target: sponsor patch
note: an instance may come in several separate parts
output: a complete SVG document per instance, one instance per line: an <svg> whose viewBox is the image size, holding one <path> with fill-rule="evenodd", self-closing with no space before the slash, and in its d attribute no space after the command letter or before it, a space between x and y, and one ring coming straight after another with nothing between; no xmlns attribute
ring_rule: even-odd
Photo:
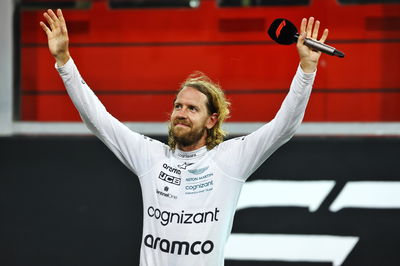
<svg viewBox="0 0 400 266"><path fill-rule="evenodd" d="M159 250L162 252L179 255L191 255L208 254L212 252L214 248L214 244L211 240L207 240L203 242L201 241L195 241L191 243L187 241L179 241L175 240L171 241L167 239L162 239L159 237L155 237L151 234L147 234L144 238L143 242L146 247Z"/></svg>
<svg viewBox="0 0 400 266"><path fill-rule="evenodd" d="M159 179L160 179L164 181L172 184L177 185L179 186L181 183L181 178L166 174L165 172L161 171L160 170Z"/></svg>
<svg viewBox="0 0 400 266"><path fill-rule="evenodd" d="M197 169L188 170L188 172L195 175L199 175L205 172L209 167L210 166L208 166L203 168Z"/></svg>

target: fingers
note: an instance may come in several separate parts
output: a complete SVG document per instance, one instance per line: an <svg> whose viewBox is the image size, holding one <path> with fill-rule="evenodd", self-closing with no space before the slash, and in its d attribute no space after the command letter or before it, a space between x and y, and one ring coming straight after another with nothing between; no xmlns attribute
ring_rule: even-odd
<svg viewBox="0 0 400 266"><path fill-rule="evenodd" d="M314 22L314 17L310 17L308 20L307 26L306 29L306 37L309 38L310 38L312 34L312 30Z"/></svg>
<svg viewBox="0 0 400 266"><path fill-rule="evenodd" d="M61 23L65 23L65 22L61 9L57 9L57 15Z"/></svg>
<svg viewBox="0 0 400 266"><path fill-rule="evenodd" d="M315 23L313 31L311 38L316 39L317 39L318 35L319 28L320 24L321 23L317 20Z"/></svg>
<svg viewBox="0 0 400 266"><path fill-rule="evenodd" d="M57 15L60 22L62 26L66 25L66 23L62 13L61 9L57 9Z"/></svg>
<svg viewBox="0 0 400 266"><path fill-rule="evenodd" d="M300 30L300 34L301 34L306 31L307 19L305 18L303 18L301 23Z"/></svg>
<svg viewBox="0 0 400 266"><path fill-rule="evenodd" d="M54 28L54 22L50 16L46 11L43 15L51 29L53 30Z"/></svg>
<svg viewBox="0 0 400 266"><path fill-rule="evenodd" d="M306 37L306 32L303 31L299 36L298 39L297 43L297 47L301 47L303 44Z"/></svg>
<svg viewBox="0 0 400 266"><path fill-rule="evenodd" d="M53 29L52 27L53 31L55 29L59 30L60 28L60 21L56 15L53 11L54 10L49 9L47 12L53 22Z"/></svg>
<svg viewBox="0 0 400 266"><path fill-rule="evenodd" d="M44 18L45 18L49 25L52 31L53 30L57 29L60 27L65 27L66 30L65 21L62 14L62 13L60 9L57 10L57 15L50 9L47 10L47 11L43 13ZM41 24L42 28L44 27ZM49 29L48 26L47 29Z"/></svg>
<svg viewBox="0 0 400 266"><path fill-rule="evenodd" d="M63 33L67 33L67 29L65 20L62 13L61 9L57 9L57 15L59 19L61 28Z"/></svg>
<svg viewBox="0 0 400 266"><path fill-rule="evenodd" d="M51 18L54 22L55 23L59 23L59 19L58 18L53 11L54 10L48 9L47 13L48 13Z"/></svg>
<svg viewBox="0 0 400 266"><path fill-rule="evenodd" d="M315 21L314 17L310 17L308 20L305 18L303 18L301 24L300 29L300 33L306 32L306 38L311 38L317 40L319 32L320 25L320 21L317 20ZM321 37L320 42L324 43L327 38L328 34L328 29L325 29L322 36Z"/></svg>
<svg viewBox="0 0 400 266"><path fill-rule="evenodd" d="M50 33L51 33L51 31L46 25L44 22L40 21L40 25L44 31L47 35Z"/></svg>
<svg viewBox="0 0 400 266"><path fill-rule="evenodd" d="M319 42L324 43L328 36L329 31L327 30L329 29L325 29L321 38L319 41Z"/></svg>

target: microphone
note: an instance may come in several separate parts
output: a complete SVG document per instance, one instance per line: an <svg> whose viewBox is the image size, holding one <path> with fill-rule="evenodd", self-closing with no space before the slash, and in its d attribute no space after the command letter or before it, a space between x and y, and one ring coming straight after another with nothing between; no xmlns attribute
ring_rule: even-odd
<svg viewBox="0 0 400 266"><path fill-rule="evenodd" d="M297 42L299 36L297 28L288 20L283 18L275 19L269 28L268 33L271 38L276 42L280 44L287 45ZM342 58L346 55L344 53L331 46L322 43L317 41L310 38L305 38L304 45L312 49L328 54L332 56L337 56Z"/></svg>

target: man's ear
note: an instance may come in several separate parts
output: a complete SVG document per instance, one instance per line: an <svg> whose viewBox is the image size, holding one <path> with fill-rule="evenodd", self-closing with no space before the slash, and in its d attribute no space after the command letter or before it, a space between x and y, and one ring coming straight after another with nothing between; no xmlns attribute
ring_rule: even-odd
<svg viewBox="0 0 400 266"><path fill-rule="evenodd" d="M217 113L213 113L208 119L208 121L206 125L207 130L208 129L212 129L214 127L218 120L218 115Z"/></svg>

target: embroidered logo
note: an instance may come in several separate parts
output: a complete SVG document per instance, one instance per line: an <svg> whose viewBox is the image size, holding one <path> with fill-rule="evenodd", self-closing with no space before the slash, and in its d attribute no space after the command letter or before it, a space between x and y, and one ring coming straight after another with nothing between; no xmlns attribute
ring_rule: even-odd
<svg viewBox="0 0 400 266"><path fill-rule="evenodd" d="M188 170L188 172L195 175L199 175L205 172L209 167L210 166L208 166L203 168L197 169Z"/></svg>

